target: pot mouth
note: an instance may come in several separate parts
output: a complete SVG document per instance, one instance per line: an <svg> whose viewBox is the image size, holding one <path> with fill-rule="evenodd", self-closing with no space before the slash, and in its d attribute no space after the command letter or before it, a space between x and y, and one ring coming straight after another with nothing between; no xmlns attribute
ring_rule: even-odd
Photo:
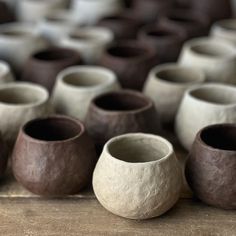
<svg viewBox="0 0 236 236"><path fill-rule="evenodd" d="M121 91L111 92L103 94L93 99L92 104L95 108L103 112L114 114L117 113L137 113L142 112L148 109L153 105L151 100L143 95L141 93L128 90L123 90Z"/></svg>
<svg viewBox="0 0 236 236"><path fill-rule="evenodd" d="M206 127L200 131L198 137L201 142L206 146L209 148L214 149L225 151L236 151L236 125L234 124L217 124L215 125L211 125Z"/></svg>
<svg viewBox="0 0 236 236"><path fill-rule="evenodd" d="M22 131L28 137L34 140L44 142L59 142L70 141L75 139L82 135L84 131L84 127L82 123L80 121L70 117L64 116L51 116L51 117L35 119L28 122L23 126Z"/></svg>
<svg viewBox="0 0 236 236"><path fill-rule="evenodd" d="M0 77L4 77L6 75L10 72L10 68L8 64L6 62L2 61L0 61Z"/></svg>
<svg viewBox="0 0 236 236"><path fill-rule="evenodd" d="M228 20L223 20L215 23L216 26L221 28L227 30L234 32L236 32L236 20L234 19L226 19Z"/></svg>
<svg viewBox="0 0 236 236"><path fill-rule="evenodd" d="M151 37L160 38L172 37L176 37L176 34L173 32L169 30L162 28L151 28L146 30L146 34Z"/></svg>
<svg viewBox="0 0 236 236"><path fill-rule="evenodd" d="M49 98L49 96L47 90L40 86L29 83L13 82L14 83L10 83L3 85L0 86L0 104L2 105L20 107L31 107L40 105L46 102Z"/></svg>
<svg viewBox="0 0 236 236"><path fill-rule="evenodd" d="M184 24L182 25L191 24L189 25L195 24L199 24L199 22L194 19L195 18L189 17L182 15L172 14L174 15L169 15L168 18L168 20L172 21L178 24Z"/></svg>
<svg viewBox="0 0 236 236"><path fill-rule="evenodd" d="M143 164L153 162L158 162L163 161L169 157L173 152L173 148L170 142L163 138L159 136L149 134L139 133L130 133L132 134L127 134L115 137L110 140L105 144L104 149L110 156L119 161L120 161L132 164Z"/></svg>

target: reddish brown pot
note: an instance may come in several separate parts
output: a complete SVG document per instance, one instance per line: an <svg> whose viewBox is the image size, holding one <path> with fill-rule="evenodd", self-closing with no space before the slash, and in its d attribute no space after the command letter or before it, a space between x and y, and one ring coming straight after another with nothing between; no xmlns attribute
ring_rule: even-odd
<svg viewBox="0 0 236 236"><path fill-rule="evenodd" d="M121 134L137 132L141 132L152 133L157 134L160 130L160 124L158 115L155 109L152 101L141 93L129 90L123 90L123 91L107 93L103 95L98 96L91 102L87 116L85 122L87 128L89 133L93 138L95 142L98 152L102 150L104 144L111 138Z"/></svg>
<svg viewBox="0 0 236 236"><path fill-rule="evenodd" d="M22 79L23 81L27 81L39 84L47 88L51 92L55 82L57 76L59 72L68 67L74 65L80 64L81 60L79 54L75 51L71 49L61 48L50 48L39 52L31 56L31 57L27 62L24 68Z"/></svg>
<svg viewBox="0 0 236 236"><path fill-rule="evenodd" d="M197 135L188 159L186 169L186 177L189 184L196 196L204 202L210 205L227 209L236 209L236 124L222 124L220 125L215 125L209 126L201 130Z"/></svg>
<svg viewBox="0 0 236 236"><path fill-rule="evenodd" d="M118 42L107 48L100 61L99 64L112 70L117 74L119 81L123 88L127 88L137 90L142 90L144 83L151 68L159 62L157 57L156 50L144 43L136 41L121 41L123 42Z"/></svg>
<svg viewBox="0 0 236 236"><path fill-rule="evenodd" d="M60 195L74 194L79 192L83 188L90 182L96 159L94 145L88 136L82 123L78 120L64 116L55 116L46 118L32 120L24 125L19 134L13 151L12 160L12 166L14 175L19 182L27 189L35 194L44 195L51 195L55 196Z"/></svg>

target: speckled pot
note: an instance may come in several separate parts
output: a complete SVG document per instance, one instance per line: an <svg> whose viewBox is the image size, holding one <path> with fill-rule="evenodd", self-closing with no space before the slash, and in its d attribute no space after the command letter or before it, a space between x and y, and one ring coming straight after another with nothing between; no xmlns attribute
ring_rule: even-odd
<svg viewBox="0 0 236 236"><path fill-rule="evenodd" d="M47 88L50 93L52 89L56 80L56 78L60 71L70 66L80 64L81 62L79 54L75 51L71 49L63 48L58 48L49 48L36 53L32 55L25 65L22 77L22 81L27 81L39 84Z"/></svg>
<svg viewBox="0 0 236 236"><path fill-rule="evenodd" d="M93 143L88 136L82 123L78 120L65 116L55 116L51 117L33 120L25 124L19 133L15 147L12 156L12 164L14 176L25 188L34 193L40 195L51 195L55 196L60 195L74 194L79 192L83 188L91 181L92 174L96 161L96 155Z"/></svg>
<svg viewBox="0 0 236 236"><path fill-rule="evenodd" d="M161 117L162 123L167 124L173 124L176 114L185 91L189 88L193 86L204 82L205 78L204 73L200 70L190 67L180 66L177 64L164 64L156 67L150 72L144 88L144 94L153 100L157 110Z"/></svg>
<svg viewBox="0 0 236 236"><path fill-rule="evenodd" d="M235 110L236 112L236 87L232 86L210 83L212 84L201 85L197 87L188 90L185 94L179 109L176 119L176 133L179 140L184 147L189 151L198 131L204 127L208 125L220 123L235 123L236 121Z"/></svg>
<svg viewBox="0 0 236 236"><path fill-rule="evenodd" d="M0 61L0 84L2 84L12 82L14 81L14 77L8 64L9 63L7 63L4 61Z"/></svg>
<svg viewBox="0 0 236 236"><path fill-rule="evenodd" d="M225 209L236 209L236 171L235 173L236 165L236 128L235 124L223 124L221 125L215 125L206 127L198 133L188 159L186 169L186 175L188 183L197 197L207 204Z"/></svg>
<svg viewBox="0 0 236 236"><path fill-rule="evenodd" d="M159 216L167 211L178 201L182 184L182 178L180 166L174 153L172 145L168 141L161 137L148 134L137 133L118 136L110 140L105 146L97 164L93 176L93 188L98 201L108 210L114 214L131 219L146 219Z"/></svg>
<svg viewBox="0 0 236 236"><path fill-rule="evenodd" d="M236 82L235 78L236 70L236 49L233 44L223 40L214 38L199 38L197 39L193 39L185 43L178 61L180 65L191 66L202 69L206 75L206 80L210 82L214 82L227 83L235 84Z"/></svg>
<svg viewBox="0 0 236 236"><path fill-rule="evenodd" d="M112 46L108 47L101 58L99 64L112 70L117 74L119 81L123 88L127 88L137 90L142 90L145 81L148 73L152 67L158 63L158 58L155 49L149 46L144 43L136 41L122 41L113 44Z"/></svg>
<svg viewBox="0 0 236 236"><path fill-rule="evenodd" d="M140 93L128 90L124 90L117 92L112 92L101 95L97 97L91 102L85 122L87 128L89 133L94 140L97 147L98 152L102 150L103 146L109 139L122 134L135 132L139 132L152 133L157 134L160 130L160 125L159 118L152 102L152 101Z"/></svg>
<svg viewBox="0 0 236 236"><path fill-rule="evenodd" d="M89 105L92 99L98 95L102 94L109 91L118 90L120 87L117 81L116 75L111 71L107 69L101 67L91 66L79 66L75 67L71 67L64 70L58 75L57 80L52 97L53 105L58 113L69 115L84 120L88 110Z"/></svg>

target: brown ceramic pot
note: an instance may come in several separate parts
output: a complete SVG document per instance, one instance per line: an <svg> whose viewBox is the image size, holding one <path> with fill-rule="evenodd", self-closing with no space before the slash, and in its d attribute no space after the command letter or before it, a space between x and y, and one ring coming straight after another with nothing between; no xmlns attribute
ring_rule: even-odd
<svg viewBox="0 0 236 236"><path fill-rule="evenodd" d="M219 124L217 125L213 125L206 127L200 131L197 135L188 159L186 169L186 176L189 184L196 196L204 202L210 205L227 209L236 209L236 137L236 124Z"/></svg>
<svg viewBox="0 0 236 236"><path fill-rule="evenodd" d="M35 53L37 54L32 55L25 65L22 77L22 81L27 81L39 84L47 88L50 93L55 82L57 76L59 72L68 67L74 65L80 64L81 62L79 54L75 51L71 49L61 48L50 48L39 52Z"/></svg>
<svg viewBox="0 0 236 236"><path fill-rule="evenodd" d="M140 132L152 133L156 134L160 131L160 127L159 118L155 109L152 101L141 93L129 90L122 90L124 91L106 93L97 97L91 102L87 116L85 122L86 127L89 133L93 138L95 142L98 152L102 151L103 145L111 138L123 134L127 133Z"/></svg>
<svg viewBox="0 0 236 236"><path fill-rule="evenodd" d="M144 43L136 41L122 41L118 42L107 48L100 60L99 64L112 70L117 74L119 81L123 88L127 88L137 90L142 90L145 81L148 73L152 67L158 63L158 58L155 49L151 47Z"/></svg>
<svg viewBox="0 0 236 236"><path fill-rule="evenodd" d="M27 189L32 192L39 195L50 195L57 196L77 193L90 182L96 160L96 156L94 146L91 140L87 134L83 125L79 120L64 116L54 116L52 117L44 118L32 120L23 126L19 134L13 151L12 160L12 166L14 175L19 182Z"/></svg>

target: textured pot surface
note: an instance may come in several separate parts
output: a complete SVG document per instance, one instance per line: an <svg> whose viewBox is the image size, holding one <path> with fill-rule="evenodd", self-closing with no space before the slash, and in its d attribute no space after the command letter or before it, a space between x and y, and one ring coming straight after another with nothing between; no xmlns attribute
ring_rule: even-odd
<svg viewBox="0 0 236 236"><path fill-rule="evenodd" d="M106 209L115 214L126 218L135 219L146 219L158 216L164 213L172 207L177 201L179 197L182 184L181 170L178 162L176 158L171 144L166 140L158 136L146 134L137 133L119 136L110 140L105 146L97 164L93 176L93 189L98 200Z"/></svg>

